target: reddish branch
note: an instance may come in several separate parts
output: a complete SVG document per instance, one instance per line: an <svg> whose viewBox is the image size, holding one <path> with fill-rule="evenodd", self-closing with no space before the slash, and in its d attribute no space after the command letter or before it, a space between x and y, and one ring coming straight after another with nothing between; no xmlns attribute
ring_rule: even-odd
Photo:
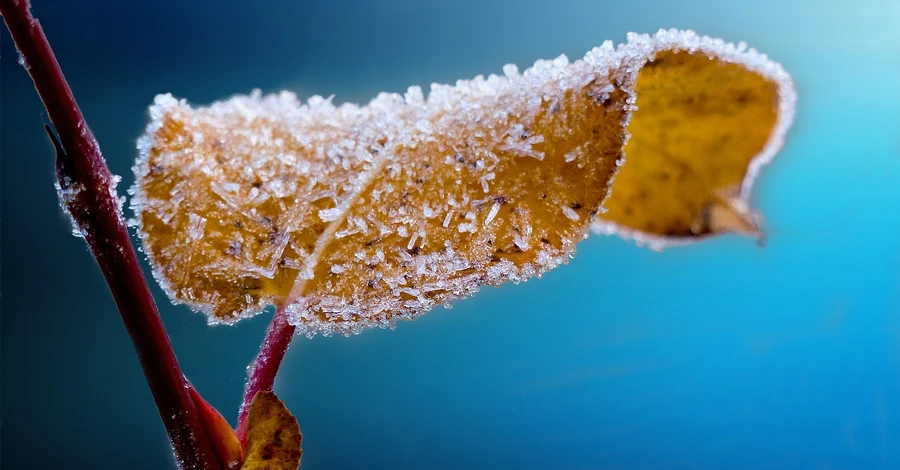
<svg viewBox="0 0 900 470"><path fill-rule="evenodd" d="M287 320L287 315L283 308L279 307L266 331L266 335L257 357L249 367L248 380L245 387L243 400L241 405L236 433L241 442L245 443L247 419L250 404L258 392L272 390L275 378L295 332L295 327L289 324Z"/></svg>
<svg viewBox="0 0 900 470"><path fill-rule="evenodd" d="M214 469L222 468L213 452L207 432L203 426L141 270L120 212L111 174L102 157L98 144L87 125L38 22L32 17L28 0L0 0L0 11L59 136L57 147L57 176L62 189L74 192L66 205L74 220L81 230L110 288L126 328L130 335L178 460L185 469Z"/></svg>
<svg viewBox="0 0 900 470"><path fill-rule="evenodd" d="M37 90L59 135L58 141L50 134L57 148L57 176L61 189L72 196L64 202L75 223L83 234L105 277L130 335L178 459L185 468L213 469L222 467L215 456L211 442L177 361L138 262L120 212L111 174L103 159L97 142L85 121L38 22L31 16L28 0L0 0L0 11L20 52ZM283 309L278 309L268 329L258 356L251 366L239 415L237 434L243 443L246 433L246 419L250 403L258 392L271 390L276 376L295 331Z"/></svg>

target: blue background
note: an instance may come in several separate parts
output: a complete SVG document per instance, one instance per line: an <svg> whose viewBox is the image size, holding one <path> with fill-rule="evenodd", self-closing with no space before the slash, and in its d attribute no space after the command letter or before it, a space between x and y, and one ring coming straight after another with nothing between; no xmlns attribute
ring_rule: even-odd
<svg viewBox="0 0 900 470"><path fill-rule="evenodd" d="M523 69L535 60L565 53L574 60L605 40L625 41L625 32L677 27L752 45L783 64L796 80L799 97L797 118L784 150L760 178L752 202L765 214L770 243L761 249L750 239L726 237L657 254L614 238L595 236L581 244L577 258L540 280L485 291L391 331L370 331L356 337L296 339L275 388L297 416L304 434L303 469L380 468L720 469L731 468L900 469L900 106L900 3L891 0L627 1L468 1L433 3L416 1L248 2L244 0L131 2L34 0L35 9L112 170L131 184L135 140L147 122L146 108L156 93L169 92L199 104L259 87L268 92L288 88L303 96L336 94L335 102L366 102L377 93L497 72L510 61ZM0 426L3 468L168 468L173 462L166 437L131 345L100 274L81 240L73 238L54 198L51 147L41 129L46 117L4 27L0 37L2 264L2 404ZM185 373L212 403L234 421L247 365L254 356L271 313L232 327L206 327L204 318L171 304L152 285Z"/></svg>

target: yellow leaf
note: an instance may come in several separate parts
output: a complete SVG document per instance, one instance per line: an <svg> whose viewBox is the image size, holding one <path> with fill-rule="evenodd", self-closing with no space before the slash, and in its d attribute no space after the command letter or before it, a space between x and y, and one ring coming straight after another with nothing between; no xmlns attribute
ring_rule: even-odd
<svg viewBox="0 0 900 470"><path fill-rule="evenodd" d="M600 216L595 228L601 231L621 233L658 246L725 232L737 232L761 237L758 217L749 209L748 196L759 167L770 159L781 146L784 135L792 119L795 97L790 78L779 68L773 68L762 57L710 41L700 41L690 50L673 50L671 41L635 38L636 47L648 46L655 51L652 58L641 68L635 86L637 108L628 127L631 137L625 148L626 163L616 177L607 206L608 212Z"/></svg>
<svg viewBox="0 0 900 470"><path fill-rule="evenodd" d="M281 400L270 390L257 393L250 405L247 420L247 428L245 452L246 456L241 470L296 470L300 465L302 454L302 436L296 419L285 406Z"/></svg>
<svg viewBox="0 0 900 470"><path fill-rule="evenodd" d="M455 86L433 85L427 101L417 86L402 95L381 94L366 107L347 104L337 107L318 96L301 105L293 94L239 96L198 109L161 94L151 109L152 122L141 141L134 201L145 249L169 297L207 313L211 322L229 323L254 314L270 303L285 306L298 330L306 334L356 333L367 327L392 325L399 318L412 318L442 302L470 295L482 286L529 279L565 262L590 229L617 232L652 241L733 230L756 231L755 220L746 203L749 187L737 189L745 172L751 174L778 149L791 118L793 91L788 75L764 56L687 32L662 31L653 37L635 35L616 50L609 41L572 64L565 57L539 62L521 75L514 66L504 66L504 75L458 82ZM627 153L626 165L616 178L607 216L602 214L612 178ZM660 184L663 172L670 173L671 184ZM676 171L686 164L684 179Z"/></svg>

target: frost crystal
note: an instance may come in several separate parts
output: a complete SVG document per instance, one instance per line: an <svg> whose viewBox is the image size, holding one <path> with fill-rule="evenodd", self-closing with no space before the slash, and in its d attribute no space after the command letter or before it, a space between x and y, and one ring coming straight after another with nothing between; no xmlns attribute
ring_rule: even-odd
<svg viewBox="0 0 900 470"><path fill-rule="evenodd" d="M72 182L68 177L64 177L62 184L55 182L54 186L57 192L60 207L70 222L72 227L72 235L79 238L84 238L86 234L85 230L76 221L71 212L70 206L75 203L79 193L85 189L82 184Z"/></svg>
<svg viewBox="0 0 900 470"><path fill-rule="evenodd" d="M569 219L576 222L580 220L580 217L577 212L573 209L567 206L562 206L561 209L565 216Z"/></svg>

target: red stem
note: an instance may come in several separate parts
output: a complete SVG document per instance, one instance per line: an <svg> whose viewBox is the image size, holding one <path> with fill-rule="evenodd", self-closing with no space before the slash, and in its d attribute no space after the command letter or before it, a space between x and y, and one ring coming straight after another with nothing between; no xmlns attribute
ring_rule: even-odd
<svg viewBox="0 0 900 470"><path fill-rule="evenodd" d="M39 23L32 17L28 0L0 0L0 11L53 124L59 135L57 146L57 176L62 189L70 192L70 198L64 201L75 222L82 232L108 284L133 343L181 468L212 470L222 468L213 452L207 431L203 426L145 280L122 218L111 174L103 159L97 142L85 121Z"/></svg>
<svg viewBox="0 0 900 470"><path fill-rule="evenodd" d="M250 404L258 392L272 390L275 378L295 332L295 327L288 323L287 315L283 307L279 307L275 313L267 329L265 338L257 357L248 368L248 377L240 410L236 432L241 442L245 444L246 432L246 420Z"/></svg>

